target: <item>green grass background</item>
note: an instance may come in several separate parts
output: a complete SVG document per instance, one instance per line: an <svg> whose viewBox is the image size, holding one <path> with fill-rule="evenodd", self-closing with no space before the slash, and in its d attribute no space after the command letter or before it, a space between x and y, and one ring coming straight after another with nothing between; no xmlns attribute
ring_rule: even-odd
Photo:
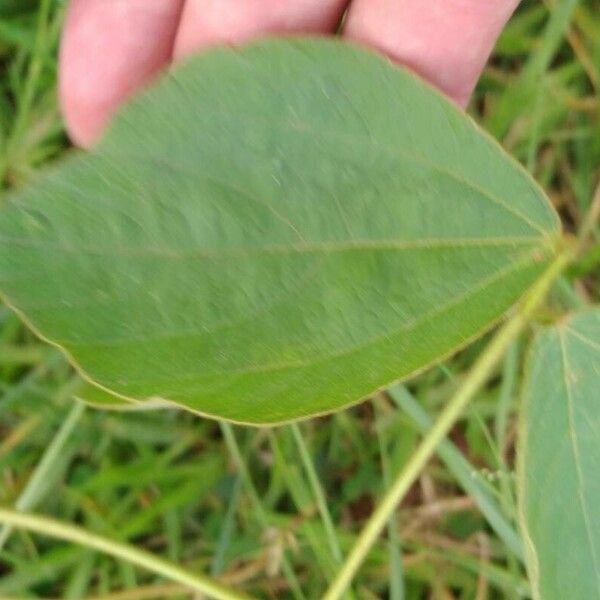
<svg viewBox="0 0 600 600"><path fill-rule="evenodd" d="M7 308L0 306L0 505L15 506L75 523L104 536L134 544L264 598L317 598L336 570L339 554L347 552L389 479L413 450L422 430L449 397L481 348L482 341L414 380L349 411L293 426L260 430L226 426L177 411L125 413L99 411L73 404L72 393L81 382L58 352L37 341ZM463 599L528 598L528 585L521 559L521 542L516 532L514 486L515 411L518 405L519 361L526 349L526 338L513 345L496 377L474 403L408 495L360 573L352 591L353 598ZM525 1L504 33L478 87L470 111L545 186L569 231L575 231L587 212L600 172L600 5L597 0ZM53 0L0 0L0 189L22 186L41 168L69 150L56 101L57 52L64 2ZM43 537L0 529L0 598L89 598L113 600L193 598L185 590L116 560ZM598 244L586 253L569 274L574 284L563 283L554 291L555 305L599 301L600 253ZM331 522L319 507L319 494L326 495Z"/></svg>

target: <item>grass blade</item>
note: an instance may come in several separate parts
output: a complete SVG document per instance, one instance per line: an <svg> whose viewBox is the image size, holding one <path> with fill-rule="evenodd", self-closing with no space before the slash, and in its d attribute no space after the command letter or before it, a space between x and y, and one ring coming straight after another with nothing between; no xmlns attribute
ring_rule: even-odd
<svg viewBox="0 0 600 600"><path fill-rule="evenodd" d="M76 402L57 434L46 450L41 460L35 469L31 478L20 496L17 500L15 506L18 511L27 511L34 508L48 488L48 477L56 465L70 435L77 425L84 411L84 405ZM0 551L11 533L10 526L5 525L0 531Z"/></svg>

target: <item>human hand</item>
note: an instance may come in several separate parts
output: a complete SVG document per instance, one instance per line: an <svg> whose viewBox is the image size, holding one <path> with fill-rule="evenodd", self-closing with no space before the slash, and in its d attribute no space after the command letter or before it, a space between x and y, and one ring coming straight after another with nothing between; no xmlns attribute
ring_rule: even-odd
<svg viewBox="0 0 600 600"><path fill-rule="evenodd" d="M461 105L465 106L498 35L520 0L78 0L70 0L60 57L60 98L68 129L73 141L82 146L89 146L97 139L113 114L126 99L173 61L207 46L218 44L240 44L260 36L273 34L334 33L344 12L349 9L341 34L347 38L370 46L417 71Z"/></svg>

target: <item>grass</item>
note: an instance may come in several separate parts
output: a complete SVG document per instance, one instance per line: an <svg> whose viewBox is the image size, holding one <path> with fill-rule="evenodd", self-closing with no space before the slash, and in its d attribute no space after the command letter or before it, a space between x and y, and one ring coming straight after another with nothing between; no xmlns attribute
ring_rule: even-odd
<svg viewBox="0 0 600 600"><path fill-rule="evenodd" d="M224 426L173 410L130 414L74 408L71 396L79 380L58 353L40 344L7 309L0 306L0 505L26 509L75 524L97 535L134 545L197 573L210 573L237 590L268 598L318 598L336 575L342 555L347 555L385 488L463 380L484 345L481 341L416 379L349 411L290 427L261 430ZM512 347L489 385L475 399L387 524L388 534L375 545L347 597L356 598L516 599L529 597L522 561L522 544L516 525L513 464L519 357L526 349L527 335ZM524 2L503 36L477 90L471 112L548 190L569 231L582 228L600 173L600 17L595 0ZM55 0L0 0L0 185L4 190L22 185L68 148L55 98L56 56L63 5ZM0 598L48 598L121 600L194 598L187 585L172 583L127 561L19 529L0 531ZM595 246L575 265L553 292L552 306L599 300L600 254Z"/></svg>

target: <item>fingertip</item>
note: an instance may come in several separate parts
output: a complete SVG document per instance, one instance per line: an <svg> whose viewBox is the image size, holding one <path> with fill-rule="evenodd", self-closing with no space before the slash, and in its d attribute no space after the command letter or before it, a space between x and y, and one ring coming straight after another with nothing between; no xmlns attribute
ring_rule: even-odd
<svg viewBox="0 0 600 600"><path fill-rule="evenodd" d="M98 140L115 111L136 91L154 77L157 71L166 65L170 59L182 5L180 0L71 0L66 20L59 57L59 97L67 131L74 143L83 147L88 147Z"/></svg>
<svg viewBox="0 0 600 600"><path fill-rule="evenodd" d="M78 67L71 58L72 54L67 51L61 51L59 78L59 103L66 131L73 144L83 148L89 148L101 135L110 117L117 108L120 97L115 97L111 103L100 102L98 96L93 89L89 89L89 83L87 76L81 73ZM66 57L62 58L65 53Z"/></svg>
<svg viewBox="0 0 600 600"><path fill-rule="evenodd" d="M411 68L436 86L463 108L467 105L474 87L497 38L506 22L518 4L519 0L433 0L426 2L419 0L353 0L344 29L346 36L358 42L376 48L394 60Z"/></svg>
<svg viewBox="0 0 600 600"><path fill-rule="evenodd" d="M62 36L59 54L59 78L58 83L59 101L66 130L72 142L80 147L88 147L99 134L106 119L106 111L97 106L98 96L94 90L90 90L89 73L94 69L90 69L91 58L94 54L92 46L96 46L99 39L97 35L88 36L92 24L90 17L94 16L94 8L90 11L84 0L70 0Z"/></svg>

